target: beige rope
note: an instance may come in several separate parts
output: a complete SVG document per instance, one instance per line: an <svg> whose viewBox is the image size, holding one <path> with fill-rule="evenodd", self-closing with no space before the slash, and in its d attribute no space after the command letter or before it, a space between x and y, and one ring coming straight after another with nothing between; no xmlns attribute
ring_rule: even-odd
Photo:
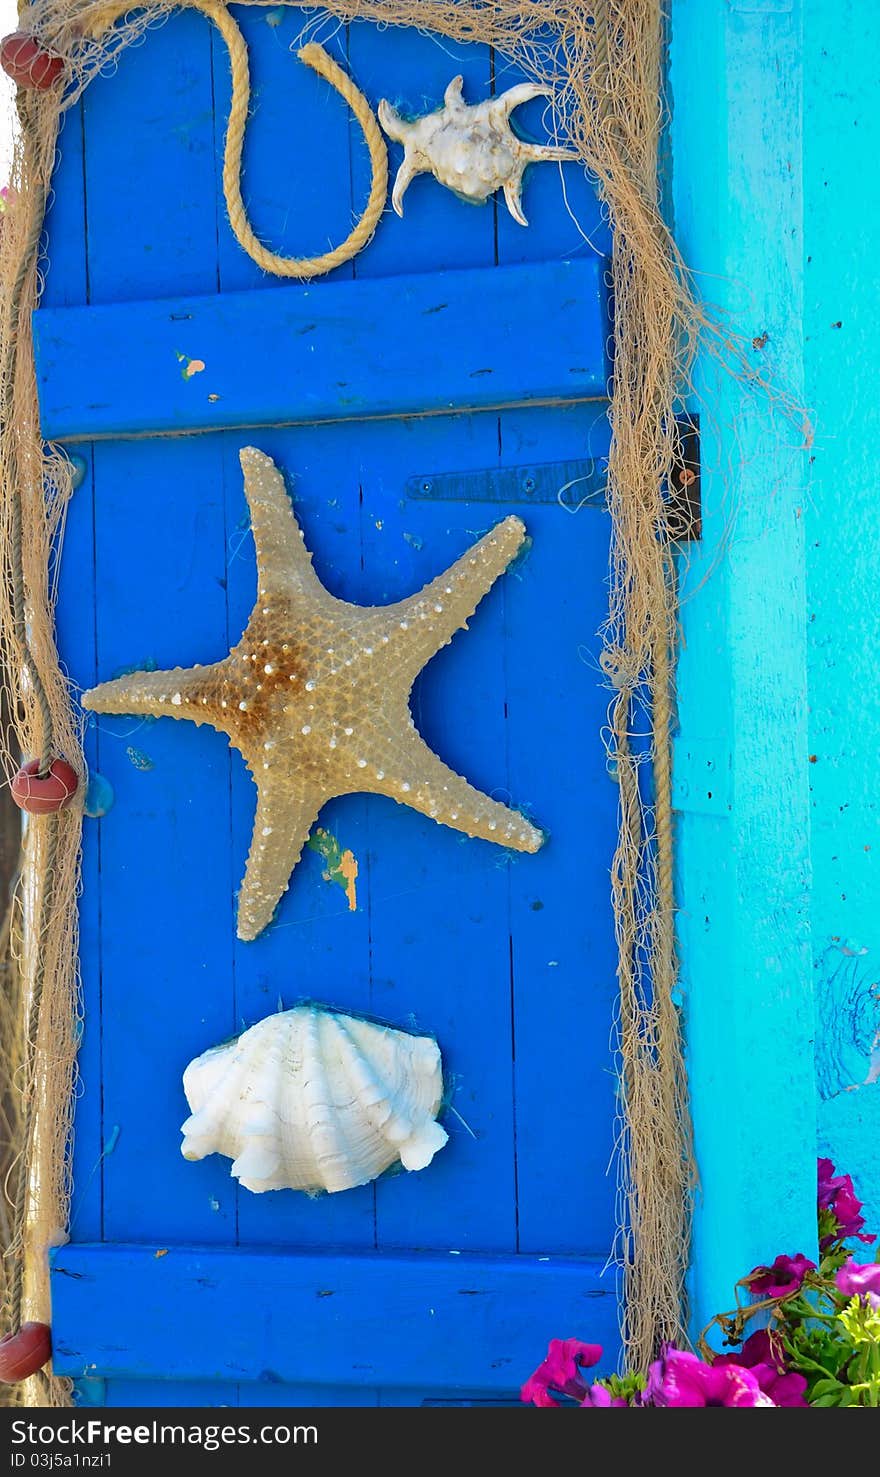
<svg viewBox="0 0 880 1477"><path fill-rule="evenodd" d="M348 76L318 43L309 43L298 52L298 58L330 83L348 103L361 126L370 153L372 176L370 195L363 214L345 241L332 250L313 258L288 258L272 252L259 241L251 227L241 195L241 159L249 96L248 61L245 42L236 24L222 5L215 7L200 0L194 0L195 6L211 16L227 43L232 70L232 97L224 150L223 189L232 230L243 249L264 270L280 276L307 279L326 274L358 254L372 238L385 206L388 182L387 148L375 117L366 99Z"/></svg>
<svg viewBox="0 0 880 1477"><path fill-rule="evenodd" d="M355 256L371 241L385 207L388 185L388 155L385 140L367 98L320 44L311 41L297 52L298 59L331 84L350 107L362 129L370 155L372 176L369 198L361 216L347 238L338 246L316 257L292 258L273 252L258 239L251 225L241 193L242 152L250 101L249 63L246 41L223 0L182 0L181 8L192 8L204 14L218 29L226 45L230 59L232 92L225 142L222 181L229 222L241 247L262 269L277 276L305 280L325 275ZM92 35L100 35L132 8L130 4L115 2L89 19Z"/></svg>

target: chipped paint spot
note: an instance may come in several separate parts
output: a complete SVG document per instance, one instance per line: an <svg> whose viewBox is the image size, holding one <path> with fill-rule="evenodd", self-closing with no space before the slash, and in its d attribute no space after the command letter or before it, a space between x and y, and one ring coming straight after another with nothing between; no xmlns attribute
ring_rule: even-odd
<svg viewBox="0 0 880 1477"><path fill-rule="evenodd" d="M111 674L112 679L130 675L141 672L149 672L156 671L158 667L157 661L153 658L144 658L143 660L114 670Z"/></svg>
<svg viewBox="0 0 880 1477"><path fill-rule="evenodd" d="M154 1254L155 1259L158 1259L164 1257L168 1254L168 1248L161 1248L156 1250Z"/></svg>
<svg viewBox="0 0 880 1477"><path fill-rule="evenodd" d="M207 398L210 403L214 403L218 402L221 398L219 394L215 393L209 393Z"/></svg>
<svg viewBox="0 0 880 1477"><path fill-rule="evenodd" d="M154 769L154 764L151 758L142 751L134 747L130 746L126 748L126 755L130 762L136 769L146 772Z"/></svg>
<svg viewBox="0 0 880 1477"><path fill-rule="evenodd" d="M817 1003L818 1025L815 1053L817 1084L821 1098L825 1100L880 1082L880 983L875 972L864 961L868 949L838 937L817 963Z"/></svg>
<svg viewBox="0 0 880 1477"><path fill-rule="evenodd" d="M191 358L179 351L176 351L176 356L179 363L183 366L181 370L181 377L186 381L190 380L193 376L205 370L206 366L203 360L196 358Z"/></svg>
<svg viewBox="0 0 880 1477"><path fill-rule="evenodd" d="M423 550L424 545L424 540L418 536L404 530L402 537L407 543L417 551Z"/></svg>
<svg viewBox="0 0 880 1477"><path fill-rule="evenodd" d="M314 831L307 844L310 849L316 852L323 858L325 865L323 874L324 880L334 883L342 888L346 895L350 912L357 909L356 884L359 869L357 860L350 849L342 849L336 837L325 829L319 827Z"/></svg>
<svg viewBox="0 0 880 1477"><path fill-rule="evenodd" d="M533 547L533 538L527 534L523 539L519 549L514 558L508 566L507 572L518 578L521 577L520 571L530 555Z"/></svg>
<svg viewBox="0 0 880 1477"><path fill-rule="evenodd" d="M103 816L111 809L114 802L114 792L111 784L104 776L96 771L92 771L90 775L84 805L84 814L90 818L97 819Z"/></svg>

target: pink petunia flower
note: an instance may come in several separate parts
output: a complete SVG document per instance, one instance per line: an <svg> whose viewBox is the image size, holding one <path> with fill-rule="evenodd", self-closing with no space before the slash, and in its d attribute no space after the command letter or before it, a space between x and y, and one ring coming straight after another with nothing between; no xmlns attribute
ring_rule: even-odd
<svg viewBox="0 0 880 1477"><path fill-rule="evenodd" d="M802 1374L787 1371L782 1355L781 1342L766 1330L758 1330L746 1340L738 1353L717 1356L713 1361L713 1368L733 1365L749 1369L757 1381L761 1390L768 1395L776 1407L808 1407L805 1397L808 1382Z"/></svg>
<svg viewBox="0 0 880 1477"><path fill-rule="evenodd" d="M619 1397L613 1397L608 1389L603 1384L596 1382L587 1391L585 1397L581 1402L581 1406L585 1408L598 1408L627 1407L628 1403L626 1399Z"/></svg>
<svg viewBox="0 0 880 1477"><path fill-rule="evenodd" d="M838 1290L847 1296L865 1296L874 1308L880 1308L880 1263L862 1264L849 1261L837 1271L835 1280Z"/></svg>
<svg viewBox="0 0 880 1477"><path fill-rule="evenodd" d="M800 1289L807 1273L816 1269L816 1263L799 1253L792 1257L782 1254L777 1256L772 1266L757 1266L742 1280L751 1292L769 1298L782 1298L790 1295Z"/></svg>
<svg viewBox="0 0 880 1477"><path fill-rule="evenodd" d="M844 1182L844 1176L835 1176L835 1169L831 1159L820 1157L817 1162L818 1174L818 1208L826 1208L830 1206L834 1198L836 1191Z"/></svg>
<svg viewBox="0 0 880 1477"><path fill-rule="evenodd" d="M560 1395L581 1404L589 1403L584 1398L591 1393L581 1371L597 1364L602 1355L602 1347L572 1339L550 1341L547 1357L521 1388L521 1401L540 1407L558 1407L561 1402L553 1396Z"/></svg>
<svg viewBox="0 0 880 1477"><path fill-rule="evenodd" d="M667 1348L662 1358L651 1365L644 1400L646 1404L663 1407L774 1407L775 1401L762 1390L753 1370L734 1364L722 1363L711 1366L691 1353Z"/></svg>
<svg viewBox="0 0 880 1477"><path fill-rule="evenodd" d="M836 1232L822 1237L820 1241L820 1250L825 1251L836 1241L854 1237L866 1244L872 1244L876 1239L876 1235L863 1233L864 1218L860 1213L864 1204L856 1197L851 1175L836 1175L832 1161L822 1157L818 1161L818 1210L828 1210L837 1222Z"/></svg>

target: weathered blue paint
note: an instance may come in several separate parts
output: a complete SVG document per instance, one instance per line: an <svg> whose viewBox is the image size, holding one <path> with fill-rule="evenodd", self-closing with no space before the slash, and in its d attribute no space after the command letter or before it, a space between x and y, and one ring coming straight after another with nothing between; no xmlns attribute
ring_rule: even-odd
<svg viewBox="0 0 880 1477"><path fill-rule="evenodd" d="M695 1325L731 1303L734 1281L776 1252L815 1248L815 1106L809 913L810 885L804 527L806 462L803 430L739 388L707 357L699 371L703 440L704 544L690 551L682 585L684 599L677 758L679 932L697 1157L700 1171L692 1284ZM802 396L801 0L731 0L723 6L676 1L671 16L672 196L677 237L705 298L727 311L746 342L747 360L798 399ZM726 786L723 805L714 785L696 784L711 770Z"/></svg>
<svg viewBox="0 0 880 1477"><path fill-rule="evenodd" d="M219 735L181 723L101 718L87 728L89 760L114 786L114 807L87 827L81 926L86 1021L77 1127L72 1241L56 1271L55 1341L92 1378L82 1397L116 1403L397 1403L515 1391L554 1333L603 1339L614 1362L614 1321L613 1270L598 1278L614 1234L614 1082L608 1046L616 982L608 887L617 805L600 738L606 709L595 634L604 617L609 533L605 509L545 501L527 511L530 549L479 608L468 635L438 656L413 693L417 721L428 742L480 786L524 801L552 836L537 858L514 858L376 798L350 797L326 807L320 821L358 861L357 909L322 879L322 858L308 850L272 926L252 945L234 939L233 904L253 826L253 782ZM139 427L114 419L115 436L77 445L88 466L71 508L61 576L59 630L63 660L83 687L129 667L212 661L239 637L254 599L254 557L236 454L252 438L285 468L319 576L335 594L362 603L390 601L422 584L518 502L410 498L409 478L572 462L604 453L602 403L521 407L533 360L561 352L558 343L515 346L517 409L297 424L305 373L255 435L222 418L206 434L125 438ZM249 297L255 322L298 293L264 278L233 242L217 193L228 84L226 61L202 18L180 14L121 58L117 72L93 83L66 129L50 235L49 308L77 308L84 323L124 323L135 302L155 324L169 299ZM325 1198L239 1192L220 1158L187 1165L179 1154L183 1065L208 1045L305 996L436 1033L447 1063L450 1143L428 1171ZM239 15L251 45L255 88L244 175L255 227L280 251L303 253L343 236L369 185L366 151L338 98L291 56L301 19L285 11L274 27L257 7ZM557 170L546 167L526 183L532 227L523 231L493 207L470 209L427 178L412 184L405 222L388 213L370 249L309 293L391 295L399 275L435 286L437 272L482 273L488 302L499 267L523 284L517 309L532 314L550 273L592 278L592 254L567 210ZM168 1354L146 1328L199 1325L197 1283L155 1280L181 1264L179 1246L225 1261L223 1307L238 1322L249 1266L297 1268L316 1294L354 1265L357 1314L374 1343L371 1382L352 1380L343 1335L313 1365L296 1316L283 1320L285 1337L298 1351L282 1385L251 1383L279 1283L268 1276L242 1325L249 1348L240 1385L203 1364L166 1381ZM494 69L489 50L358 25L338 30L331 47L372 99L386 95L418 111L461 69L470 96L489 92ZM455 1335L434 1334L429 1384L415 1391L388 1303L410 1285L430 1307L456 1306ZM136 334L108 380L99 347L48 393L87 408L96 374L116 403L144 398L142 346ZM480 1299L448 1292L449 1251L487 1259L500 1320L509 1319L510 1353L481 1325ZM174 349L209 366L182 379L183 359L170 365L175 395L201 394L208 372L233 373L241 335L207 353L183 340ZM567 164L565 197L583 229L605 251L609 244L587 181ZM416 341L400 406L431 404L432 360ZM63 1271L83 1258L102 1268L92 1299ZM380 1281L372 1260L401 1254L411 1273ZM321 139L321 150L279 148L294 131ZM539 102L520 117L540 137ZM474 312L471 341L490 332ZM498 86L517 80L495 60Z"/></svg>
<svg viewBox="0 0 880 1477"><path fill-rule="evenodd" d="M875 590L880 559L880 520L877 495L880 416L876 387L880 363L877 298L877 193L871 187L880 154L877 65L880 48L880 9L854 0L811 0L804 12L804 243L806 400L815 424L811 480L804 504L807 557L809 728L813 886L811 909L816 1000L820 1151L853 1175L871 1230L880 1230L880 940L877 899L880 840L876 757L880 746L880 688L877 677L880 630Z"/></svg>
<svg viewBox="0 0 880 1477"><path fill-rule="evenodd" d="M379 280L278 288L254 298L253 292L37 312L33 320L43 433L62 440L166 433L473 410L516 405L574 401L605 396L609 371L602 262L594 257L584 261L501 268L487 276L484 270L430 273ZM528 346L527 378L523 372L523 346ZM87 381L80 372L84 361L91 365Z"/></svg>
<svg viewBox="0 0 880 1477"><path fill-rule="evenodd" d="M612 1287L600 1288L602 1262L546 1257L366 1253L333 1255L230 1248L84 1246L53 1253L55 1315L69 1332L54 1335L53 1368L78 1378L94 1361L108 1379L137 1377L146 1365L174 1380L374 1387L380 1378L385 1385L440 1391L449 1386L501 1393L511 1390L511 1373L532 1360L535 1323L543 1318L565 1327L572 1318L613 1349L618 1308ZM187 1337L169 1338L169 1309L187 1309ZM121 1325L120 1308L133 1308L135 1316Z"/></svg>

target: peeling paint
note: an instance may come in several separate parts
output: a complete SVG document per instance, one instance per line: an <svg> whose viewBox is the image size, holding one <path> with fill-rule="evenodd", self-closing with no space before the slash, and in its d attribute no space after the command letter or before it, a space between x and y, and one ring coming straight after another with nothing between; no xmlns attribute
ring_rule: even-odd
<svg viewBox="0 0 880 1477"><path fill-rule="evenodd" d="M120 667L112 671L111 678L115 680L117 678L134 674L136 672L149 672L158 670L158 665L155 658L145 658L132 664Z"/></svg>
<svg viewBox="0 0 880 1477"><path fill-rule="evenodd" d="M512 561L508 567L507 573L517 578L521 577L521 569L530 556L533 546L533 538L527 534L523 539L520 548Z"/></svg>
<svg viewBox="0 0 880 1477"><path fill-rule="evenodd" d="M176 356L179 363L183 366L181 370L181 376L186 382L199 373L204 371L206 367L205 362L198 358L192 358L179 351L176 351Z"/></svg>
<svg viewBox="0 0 880 1477"><path fill-rule="evenodd" d="M88 785L84 805L84 814L90 818L97 819L103 816L111 809L114 802L114 794L113 787L107 779L97 771L92 771L89 776Z"/></svg>
<svg viewBox="0 0 880 1477"><path fill-rule="evenodd" d="M310 849L316 852L323 858L325 865L323 874L324 880L334 883L341 887L345 893L350 911L355 911L357 907L356 884L359 869L357 860L350 849L342 849L336 837L325 829L319 827L314 831L307 844Z"/></svg>
<svg viewBox="0 0 880 1477"><path fill-rule="evenodd" d="M134 747L130 746L126 748L126 755L130 762L136 769L146 772L154 769L154 764L151 758L142 751Z"/></svg>
<svg viewBox="0 0 880 1477"><path fill-rule="evenodd" d="M841 938L833 941L817 964L817 1038L815 1047L817 1084L821 1099L828 1100L840 1094L876 1084L880 1079L880 979L863 961L869 950L853 945Z"/></svg>

